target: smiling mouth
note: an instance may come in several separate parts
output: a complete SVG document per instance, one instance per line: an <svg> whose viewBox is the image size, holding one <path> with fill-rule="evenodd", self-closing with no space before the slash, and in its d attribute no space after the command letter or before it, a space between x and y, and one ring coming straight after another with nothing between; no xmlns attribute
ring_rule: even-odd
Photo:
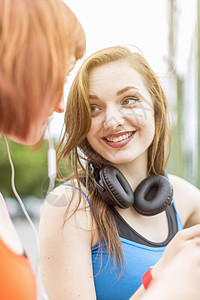
<svg viewBox="0 0 200 300"><path fill-rule="evenodd" d="M107 141L108 142L120 142L126 140L132 136L135 132L136 131L131 131L133 132L128 132L128 133L116 136L104 137L103 139Z"/></svg>

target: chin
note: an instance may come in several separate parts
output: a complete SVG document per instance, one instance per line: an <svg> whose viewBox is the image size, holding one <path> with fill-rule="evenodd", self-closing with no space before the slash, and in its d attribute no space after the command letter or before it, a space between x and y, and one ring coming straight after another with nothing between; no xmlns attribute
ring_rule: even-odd
<svg viewBox="0 0 200 300"><path fill-rule="evenodd" d="M104 158L113 164L126 164L131 162L135 159L133 157L123 156L119 154L120 155L116 154L112 154L114 155L110 155L106 157L104 157Z"/></svg>
<svg viewBox="0 0 200 300"><path fill-rule="evenodd" d="M11 134L7 135L10 139L17 143L29 146L32 146L37 144L41 142L43 139L45 131L43 129L39 131L35 131L31 133L30 133L25 137L24 138L13 134L13 135Z"/></svg>
<svg viewBox="0 0 200 300"><path fill-rule="evenodd" d="M36 137L32 138L30 137L24 138L20 138L15 136L9 135L7 136L13 141L17 143L25 145L30 146L37 144L41 139L41 137L39 138L34 138Z"/></svg>

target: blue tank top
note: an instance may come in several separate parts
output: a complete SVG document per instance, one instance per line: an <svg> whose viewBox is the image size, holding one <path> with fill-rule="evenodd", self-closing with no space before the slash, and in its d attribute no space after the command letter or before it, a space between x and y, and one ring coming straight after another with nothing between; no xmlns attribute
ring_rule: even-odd
<svg viewBox="0 0 200 300"><path fill-rule="evenodd" d="M122 275L120 277L120 268L118 262L114 263L112 257L109 257L108 252L103 241L102 242L103 247L102 252L102 258L100 253L99 243L92 247L92 258L94 281L97 299L100 300L113 300L117 299L122 300L128 300L142 284L142 277L145 272L159 260L165 250L166 246L173 237L177 231L182 230L183 228L180 218L176 210L174 202L171 206L167 208L166 212L167 216L169 232L167 239L161 243L156 243L149 241L143 237L127 224L126 222L116 211L115 216L119 234L124 254L124 270ZM89 200L84 192L82 192L87 199L90 204Z"/></svg>

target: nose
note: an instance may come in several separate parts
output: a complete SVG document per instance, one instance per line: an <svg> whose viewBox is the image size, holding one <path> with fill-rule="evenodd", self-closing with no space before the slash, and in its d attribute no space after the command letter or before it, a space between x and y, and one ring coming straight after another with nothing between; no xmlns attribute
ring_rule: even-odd
<svg viewBox="0 0 200 300"><path fill-rule="evenodd" d="M65 109L64 97L62 97L61 101L57 104L54 110L55 110L55 112L59 113L63 113Z"/></svg>
<svg viewBox="0 0 200 300"><path fill-rule="evenodd" d="M115 108L111 108L106 110L104 122L104 128L107 130L112 130L112 131L118 128L119 127L124 125L124 119L122 114L119 109Z"/></svg>

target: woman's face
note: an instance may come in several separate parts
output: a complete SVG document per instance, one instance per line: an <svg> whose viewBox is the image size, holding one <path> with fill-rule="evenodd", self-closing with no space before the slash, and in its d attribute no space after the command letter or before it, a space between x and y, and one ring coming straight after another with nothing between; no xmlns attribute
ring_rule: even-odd
<svg viewBox="0 0 200 300"><path fill-rule="evenodd" d="M44 109L40 111L34 121L30 124L30 128L27 136L23 138L21 138L15 134L8 134L7 136L16 142L19 143L27 145L33 145L39 142L44 134L50 117L53 113L53 112L57 112L60 113L64 112L64 104L63 97L58 104L56 104L48 103Z"/></svg>
<svg viewBox="0 0 200 300"><path fill-rule="evenodd" d="M44 134L50 118L54 112L61 113L63 113L65 108L65 106L63 96L60 101L57 103L56 104L48 103L46 107L47 108L42 111L41 110L41 115L38 114L37 118L34 123L33 125L32 132L30 129L30 133L27 139L24 143L27 144L32 144L32 145L38 142Z"/></svg>
<svg viewBox="0 0 200 300"><path fill-rule="evenodd" d="M154 116L153 101L144 84L141 75L131 67L125 61L118 61L99 66L91 70L89 77L89 99L92 117L92 124L87 136L89 143L100 155L113 164L130 163L140 158L147 163L147 159L148 149L154 137L155 131Z"/></svg>
<svg viewBox="0 0 200 300"><path fill-rule="evenodd" d="M49 119L54 112L61 113L63 113L65 108L63 97L62 97L60 101L56 104L54 100L54 103L50 102L45 104L45 107L41 108L37 115L35 119L32 123L27 137L22 139L15 135L10 134L9 137L16 142L28 145L33 145L39 142L42 136L43 136L47 126ZM67 75L73 69L76 62L75 56L72 55L69 59L69 63L66 72Z"/></svg>

